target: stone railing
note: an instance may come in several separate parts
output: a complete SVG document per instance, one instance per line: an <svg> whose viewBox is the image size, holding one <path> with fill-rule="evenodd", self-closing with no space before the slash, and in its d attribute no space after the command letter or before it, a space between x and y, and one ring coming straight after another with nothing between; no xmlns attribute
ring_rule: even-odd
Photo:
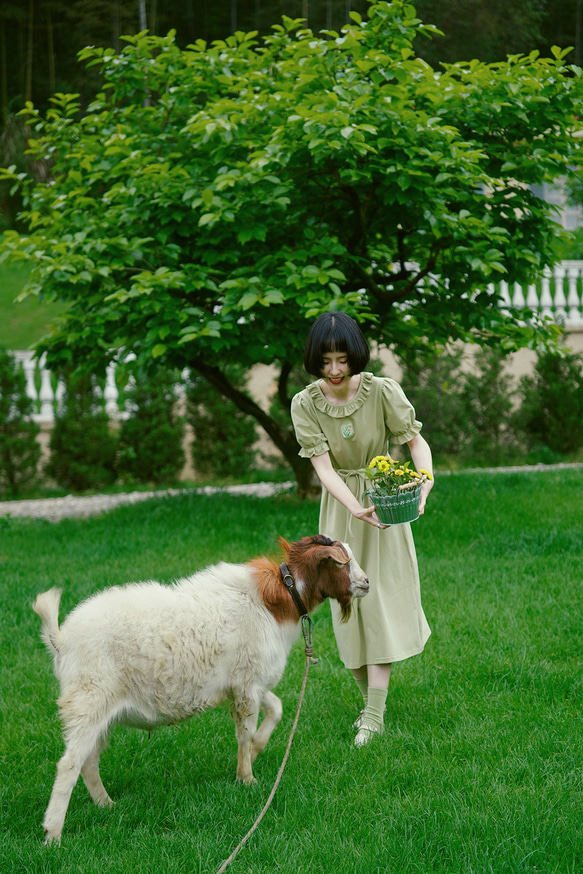
<svg viewBox="0 0 583 874"><path fill-rule="evenodd" d="M65 387L61 380L55 378L45 365L45 357L36 360L33 352L25 351L14 351L13 355L22 365L26 380L27 395L33 400L34 406L33 419L40 424L49 424L54 422L55 414L59 409L64 395ZM107 367L105 384L102 393L102 397L105 410L111 419L121 419L126 417L126 413L119 405L120 396L115 376L115 364L111 364Z"/></svg>
<svg viewBox="0 0 583 874"><path fill-rule="evenodd" d="M537 282L525 288L517 284L511 286L504 282L491 286L489 290L496 291L501 295L503 307L526 307L551 317L568 331L583 331L583 261L563 261L552 270L548 270ZM27 382L27 392L35 405L34 419L39 423L51 424L63 398L64 386L46 369L43 358L36 360L31 352L14 352L16 359L22 363ZM121 419L127 417L116 381L115 363L107 367L105 383L102 394L104 407L111 419Z"/></svg>
<svg viewBox="0 0 583 874"><path fill-rule="evenodd" d="M516 283L511 286L505 281L490 287L498 290L504 301L503 306L526 307L551 317L559 324L563 325L568 330L583 330L583 261L563 261L552 270L546 270L538 281L525 288Z"/></svg>

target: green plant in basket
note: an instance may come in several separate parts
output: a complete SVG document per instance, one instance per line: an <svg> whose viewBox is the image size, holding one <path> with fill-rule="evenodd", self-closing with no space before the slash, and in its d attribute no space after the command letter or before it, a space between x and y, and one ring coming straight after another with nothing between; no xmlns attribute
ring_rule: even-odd
<svg viewBox="0 0 583 874"><path fill-rule="evenodd" d="M368 467L363 472L371 482L371 491L383 495L394 495L404 488L412 488L419 485L427 479L432 479L431 473L425 469L415 470L410 467L410 462L401 463L387 455L374 457Z"/></svg>
<svg viewBox="0 0 583 874"><path fill-rule="evenodd" d="M375 507L379 520L386 525L399 524L416 520L419 514L418 510L422 483L428 479L432 479L431 473L424 469L417 470L410 468L410 462L400 463L387 455L374 457L368 467L362 471L371 483L371 488L365 492L371 499Z"/></svg>

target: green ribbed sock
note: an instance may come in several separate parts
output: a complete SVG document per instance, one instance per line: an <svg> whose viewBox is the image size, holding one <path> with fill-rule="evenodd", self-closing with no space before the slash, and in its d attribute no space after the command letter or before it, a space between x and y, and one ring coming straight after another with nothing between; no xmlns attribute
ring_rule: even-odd
<svg viewBox="0 0 583 874"><path fill-rule="evenodd" d="M364 707L366 707L368 698L368 681L366 676L364 676L359 678L355 677L355 681L362 695L364 703Z"/></svg>
<svg viewBox="0 0 583 874"><path fill-rule="evenodd" d="M383 726L384 714L388 690L371 687L367 688L367 701L365 711L362 719L363 724L381 730Z"/></svg>

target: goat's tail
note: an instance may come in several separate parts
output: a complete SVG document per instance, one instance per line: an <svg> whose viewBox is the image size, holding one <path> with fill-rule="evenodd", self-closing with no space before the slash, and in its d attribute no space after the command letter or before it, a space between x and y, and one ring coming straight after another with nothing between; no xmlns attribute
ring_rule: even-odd
<svg viewBox="0 0 583 874"><path fill-rule="evenodd" d="M61 636L58 620L59 607L61 595L61 589L55 587L39 595L34 602L32 606L33 610L40 616L43 624L42 633L42 637L45 644L55 658L59 655Z"/></svg>

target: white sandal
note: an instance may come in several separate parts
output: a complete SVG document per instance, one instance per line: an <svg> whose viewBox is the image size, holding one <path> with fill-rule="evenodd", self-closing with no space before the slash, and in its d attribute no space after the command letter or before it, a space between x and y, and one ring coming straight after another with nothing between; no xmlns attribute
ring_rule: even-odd
<svg viewBox="0 0 583 874"><path fill-rule="evenodd" d="M367 745L371 742L375 735L381 736L384 732L384 725L379 728L367 725L361 724L355 739L354 745L359 748Z"/></svg>

